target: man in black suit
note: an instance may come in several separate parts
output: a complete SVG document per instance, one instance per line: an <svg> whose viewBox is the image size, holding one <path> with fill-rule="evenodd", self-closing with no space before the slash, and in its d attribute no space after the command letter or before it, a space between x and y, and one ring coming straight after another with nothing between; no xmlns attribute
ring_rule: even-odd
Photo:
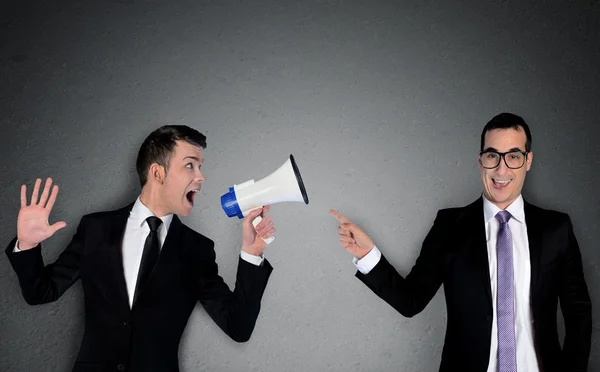
<svg viewBox="0 0 600 372"><path fill-rule="evenodd" d="M358 269L356 276L376 294L406 317L412 317L423 310L443 283L447 307L447 326L440 371L507 372L567 371L572 372L586 372L591 344L591 303L584 277L580 252L569 216L563 213L539 208L522 199L521 190L533 157L529 127L522 118L513 114L503 113L493 118L482 130L479 166L483 183L483 195L469 206L440 210L429 233L424 240L420 254L410 273L404 279L388 262L365 232L336 211L330 211L342 223L338 229L340 245L355 256L353 260ZM559 301L564 318L566 334L562 351L557 334L557 305Z"/></svg>
<svg viewBox="0 0 600 372"><path fill-rule="evenodd" d="M137 159L137 168L142 190L137 200L122 209L83 216L72 240L54 263L44 266L40 244L66 225L63 221L49 225L48 218L57 196L58 188L48 177L38 202L41 179L36 180L31 202L27 205L25 184L21 189L21 207L18 217L17 236L8 246L6 252L16 273L26 302L33 305L55 301L78 279L82 280L85 302L85 332L73 371L178 371L178 349L181 337L196 301L200 302L219 327L236 342L246 342L250 337L260 310L260 302L272 269L271 265L263 258L264 240L275 233L268 206L250 213L242 223L242 249L239 260L235 290L231 291L218 274L213 241L182 224L177 215L188 216L205 178L201 170L207 137L187 126L164 126L151 133L142 144ZM264 219L254 228L251 221L262 213Z"/></svg>

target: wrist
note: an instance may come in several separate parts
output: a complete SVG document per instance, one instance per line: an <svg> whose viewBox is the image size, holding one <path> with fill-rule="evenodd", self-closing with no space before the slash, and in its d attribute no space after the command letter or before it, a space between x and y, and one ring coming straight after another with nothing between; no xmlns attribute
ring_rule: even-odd
<svg viewBox="0 0 600 372"><path fill-rule="evenodd" d="M370 249L360 252L360 254L355 256L357 260L360 260L366 256L372 251L375 246L373 244Z"/></svg>
<svg viewBox="0 0 600 372"><path fill-rule="evenodd" d="M31 244L24 242L20 240L17 240L16 246L19 250L23 251L24 250L28 250L36 247L38 245L36 244Z"/></svg>
<svg viewBox="0 0 600 372"><path fill-rule="evenodd" d="M242 249L242 251L248 254L259 257L262 257L263 251L265 249L258 249L256 248L243 246Z"/></svg>

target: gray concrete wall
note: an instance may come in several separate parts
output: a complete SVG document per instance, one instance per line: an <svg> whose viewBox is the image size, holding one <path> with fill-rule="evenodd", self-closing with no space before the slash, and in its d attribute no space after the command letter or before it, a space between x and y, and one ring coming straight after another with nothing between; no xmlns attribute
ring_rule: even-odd
<svg viewBox="0 0 600 372"><path fill-rule="evenodd" d="M531 125L535 158L523 193L530 202L570 213L581 249L594 309L594 329L590 371L600 370L600 267L599 190L600 4L596 1L495 2L469 1L202 1L192 0L48 1L4 1L0 18L0 118L2 146L0 161L0 242L6 245L16 232L20 185L51 175L62 188L51 220L66 220L69 225L46 243L43 254L47 263L55 259L68 242L82 213L117 208L133 200L139 191L133 162L142 139L153 129L165 123L190 125L208 136L204 167L207 177L198 206L184 223L217 241L218 264L227 283L232 287L241 240L238 220L225 217L218 200L231 184L265 177L294 153L308 191L311 204L280 204L272 207L279 237L265 253L275 268L265 295L261 314L251 341L237 345L219 330L199 305L191 318L179 349L182 371L433 371L438 369L445 330L446 311L441 290L422 314L406 320L356 280L350 255L337 245L336 220L326 212L334 207L362 226L403 275L409 272L438 209L468 204L482 191L476 161L481 128L493 115L506 110L522 115ZM5 254L0 255L0 371L68 371L74 361L83 332L82 288L77 283L58 302L36 307L26 306Z"/></svg>

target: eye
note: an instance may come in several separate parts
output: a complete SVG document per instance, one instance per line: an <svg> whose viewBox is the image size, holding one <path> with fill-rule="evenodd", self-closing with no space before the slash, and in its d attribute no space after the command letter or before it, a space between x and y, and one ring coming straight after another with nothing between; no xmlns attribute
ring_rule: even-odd
<svg viewBox="0 0 600 372"><path fill-rule="evenodd" d="M509 155L511 159L521 159L523 157L522 153L518 152L512 152L514 153L510 153Z"/></svg>
<svg viewBox="0 0 600 372"><path fill-rule="evenodd" d="M186 168L193 169L193 164L191 163L187 163L185 166Z"/></svg>

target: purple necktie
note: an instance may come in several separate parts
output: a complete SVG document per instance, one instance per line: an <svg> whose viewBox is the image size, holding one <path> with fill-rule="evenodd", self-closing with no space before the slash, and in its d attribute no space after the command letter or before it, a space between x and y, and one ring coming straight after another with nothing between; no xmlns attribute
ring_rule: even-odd
<svg viewBox="0 0 600 372"><path fill-rule="evenodd" d="M517 372L514 308L513 244L512 237L508 222L511 217L510 213L506 211L501 211L496 214L495 218L499 221L500 225L497 237L497 317L498 339L498 372Z"/></svg>

